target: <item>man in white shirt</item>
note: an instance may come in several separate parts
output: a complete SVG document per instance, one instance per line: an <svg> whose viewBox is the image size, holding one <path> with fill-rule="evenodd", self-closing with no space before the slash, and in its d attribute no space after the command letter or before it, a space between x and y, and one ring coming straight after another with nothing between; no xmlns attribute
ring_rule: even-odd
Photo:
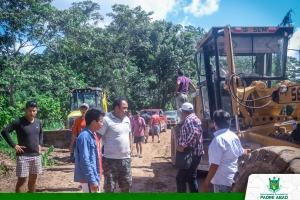
<svg viewBox="0 0 300 200"><path fill-rule="evenodd" d="M208 192L209 183L213 184L215 193L230 192L231 187L234 182L233 178L238 169L238 157L242 155L247 153L247 150L244 150L238 137L236 134L229 130L231 122L231 118L229 113L223 110L218 110L213 113L214 125L216 131L213 136L215 136L210 145L208 150L209 160L210 166L208 174L202 186L202 192Z"/></svg>
<svg viewBox="0 0 300 200"><path fill-rule="evenodd" d="M102 158L102 162L104 179L104 184L103 188L106 193L114 192L116 187L117 181L121 191L122 192L129 192L132 184L131 158L130 153L132 143L132 139L130 119L126 115L128 108L128 104L125 98L120 97L115 100L113 104L113 111L107 114L103 119L103 125L99 131L96 131L99 133L98 137L103 139L104 153Z"/></svg>

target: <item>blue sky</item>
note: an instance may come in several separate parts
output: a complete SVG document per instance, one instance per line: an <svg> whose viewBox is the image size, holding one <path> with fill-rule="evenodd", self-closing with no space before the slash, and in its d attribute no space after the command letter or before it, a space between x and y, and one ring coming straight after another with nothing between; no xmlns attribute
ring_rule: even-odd
<svg viewBox="0 0 300 200"><path fill-rule="evenodd" d="M191 25L203 28L208 31L213 26L223 26L227 25L236 26L275 26L281 23L282 19L290 9L293 9L292 17L295 29L296 30L290 42L290 48L295 49L300 49L300 11L299 0L185 0L187 1L181 0L92 0L101 6L100 13L105 17L102 26L109 24L111 19L104 15L111 11L111 6L114 4L125 4L131 7L135 7L139 5L145 10L149 12L154 10L153 20L163 19L175 23L185 25ZM70 6L72 2L80 2L80 0L54 0L52 4L59 9L66 9ZM294 56L298 58L299 53L290 51L289 55Z"/></svg>

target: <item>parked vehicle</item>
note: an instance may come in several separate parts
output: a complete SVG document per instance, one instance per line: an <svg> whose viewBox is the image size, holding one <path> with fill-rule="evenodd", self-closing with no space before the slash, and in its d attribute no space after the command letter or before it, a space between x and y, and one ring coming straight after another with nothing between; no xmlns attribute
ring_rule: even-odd
<svg viewBox="0 0 300 200"><path fill-rule="evenodd" d="M140 115L142 115L143 114L145 110L147 111L148 115L152 116L152 111L153 111L157 112L155 113L158 114L160 123L160 132L166 132L167 128L167 118L163 111L164 110L159 109L145 109L140 111Z"/></svg>
<svg viewBox="0 0 300 200"><path fill-rule="evenodd" d="M167 118L167 128L171 128L169 127L173 126L177 125L180 121L179 111L177 110L168 110L170 111L165 111L165 114Z"/></svg>

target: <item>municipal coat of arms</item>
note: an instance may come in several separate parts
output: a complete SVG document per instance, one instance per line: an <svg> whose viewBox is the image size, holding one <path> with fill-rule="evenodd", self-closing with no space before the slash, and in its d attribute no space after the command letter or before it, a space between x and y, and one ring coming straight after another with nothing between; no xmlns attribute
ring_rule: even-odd
<svg viewBox="0 0 300 200"><path fill-rule="evenodd" d="M268 187L269 191L270 191L274 193L280 190L281 186L279 184L280 178L276 179L274 176L273 179L269 178L269 183Z"/></svg>

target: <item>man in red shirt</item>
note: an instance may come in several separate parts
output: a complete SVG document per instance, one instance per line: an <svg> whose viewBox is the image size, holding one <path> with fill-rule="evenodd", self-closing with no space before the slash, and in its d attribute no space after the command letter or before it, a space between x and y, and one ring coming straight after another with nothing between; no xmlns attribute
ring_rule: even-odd
<svg viewBox="0 0 300 200"><path fill-rule="evenodd" d="M76 145L76 138L77 138L79 134L86 125L85 117L86 113L89 108L89 105L87 103L83 103L79 108L81 113L81 116L77 118L76 119L72 128L72 133L71 140L69 148L70 153L71 153L70 157L73 163L75 162L74 153L74 148Z"/></svg>
<svg viewBox="0 0 300 200"><path fill-rule="evenodd" d="M160 129L159 122L159 117L156 112L157 111L152 111L152 114L150 124L150 128L152 135L152 142L154 142L154 134L156 134L158 138L158 143L160 143L160 139L159 134L160 130L158 129Z"/></svg>

